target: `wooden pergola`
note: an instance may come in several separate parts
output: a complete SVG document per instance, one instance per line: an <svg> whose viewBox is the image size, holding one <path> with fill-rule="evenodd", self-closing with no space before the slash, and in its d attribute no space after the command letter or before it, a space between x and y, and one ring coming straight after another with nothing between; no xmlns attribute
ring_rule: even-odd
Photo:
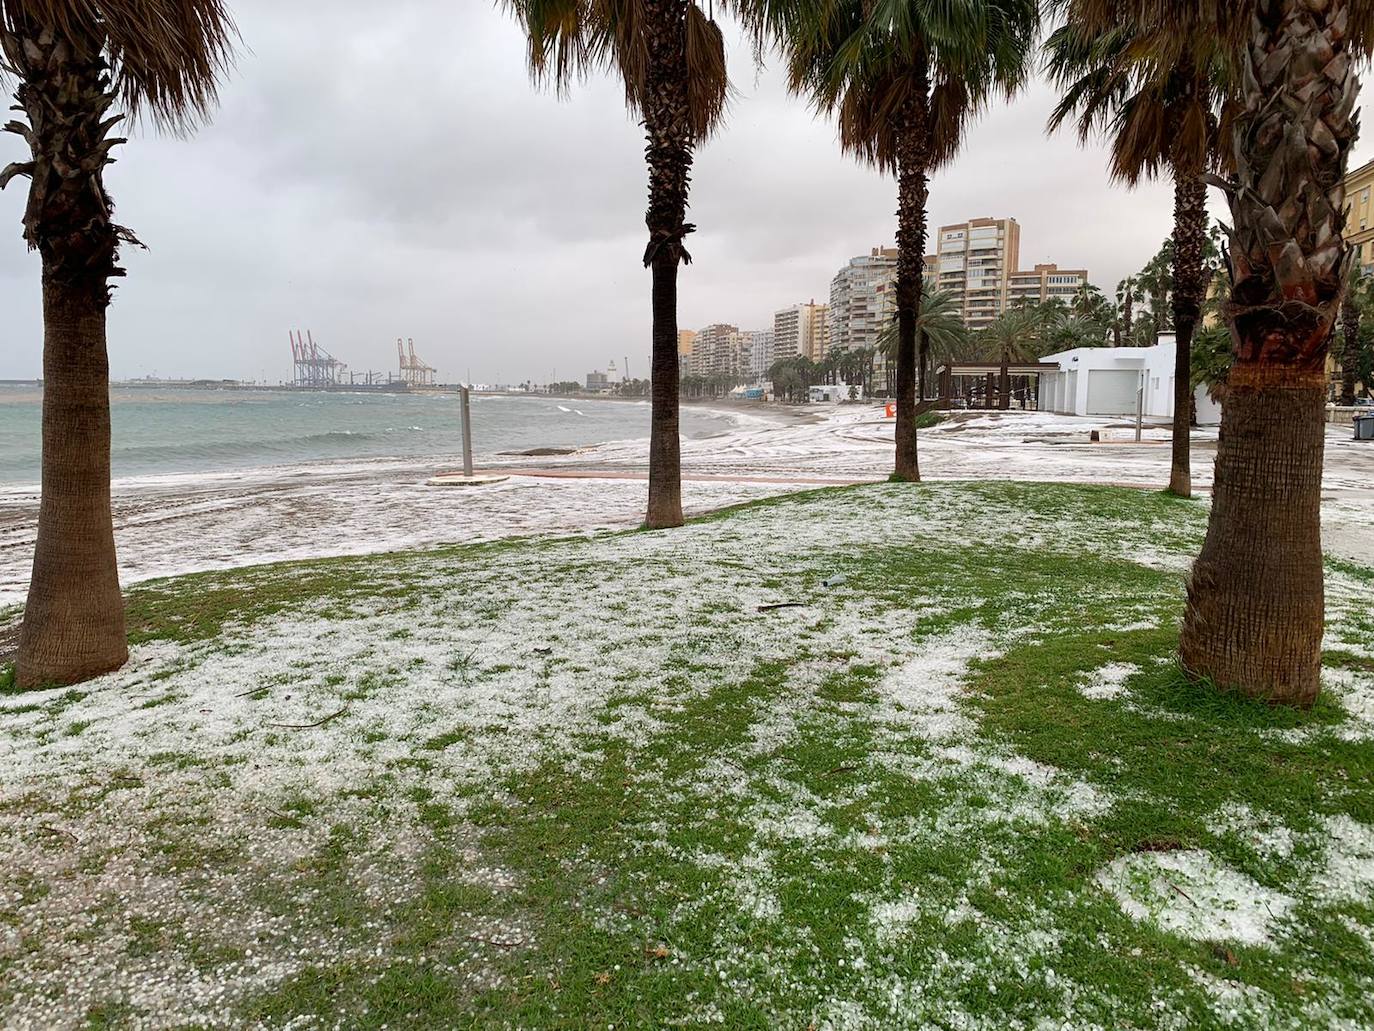
<svg viewBox="0 0 1374 1031"><path fill-rule="evenodd" d="M1058 364L1041 362L1008 364L1006 380L1002 382L1002 365L995 362L956 362L936 367L936 380L939 392L937 407L944 410L953 408L957 399L967 399L967 407L999 408L1006 409L1019 394L1022 403L1020 408L1038 408L1038 379L1040 375L1059 371ZM973 402L980 399L983 403L979 406Z"/></svg>

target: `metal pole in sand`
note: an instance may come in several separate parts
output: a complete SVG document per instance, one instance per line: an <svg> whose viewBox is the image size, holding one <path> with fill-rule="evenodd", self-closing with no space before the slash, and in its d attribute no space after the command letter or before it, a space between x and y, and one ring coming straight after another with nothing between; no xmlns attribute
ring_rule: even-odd
<svg viewBox="0 0 1374 1031"><path fill-rule="evenodd" d="M460 396L463 454L463 471L461 475L454 473L440 473L427 481L429 486L481 486L502 482L509 479L509 475L474 475L472 449L470 402L470 389L466 384L459 387Z"/></svg>
<svg viewBox="0 0 1374 1031"><path fill-rule="evenodd" d="M470 479L473 475L473 465L471 439L471 427L469 389L468 385L462 385L461 390L461 414L463 445L463 475Z"/></svg>

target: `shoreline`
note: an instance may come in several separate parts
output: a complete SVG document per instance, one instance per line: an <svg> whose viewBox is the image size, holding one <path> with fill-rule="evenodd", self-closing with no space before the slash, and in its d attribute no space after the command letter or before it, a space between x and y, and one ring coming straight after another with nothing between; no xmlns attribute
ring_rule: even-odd
<svg viewBox="0 0 1374 1031"><path fill-rule="evenodd" d="M508 482L459 493L425 486L430 476L461 464L458 454L355 460L207 473L133 477L116 481L114 495L116 536L123 584L189 573L319 557L391 552L527 536L584 534L636 526L642 521L647 473L647 440L610 440L557 455L479 455L477 468L509 476ZM688 516L815 487L881 482L890 471L893 426L877 405L808 406L801 411L749 402L724 408L717 403L699 406L717 410L732 423L718 432L682 441L683 504ZM1152 438L1136 444L1120 421L1000 412L996 419L953 419L920 433L922 472L929 481L1003 481L1098 484L1163 489L1171 451ZM1323 494L1323 538L1329 553L1374 566L1374 533L1364 513L1374 500L1374 449L1328 433ZM0 488L0 608L23 603L31 569L38 503L38 486ZM1193 477L1199 496L1210 491L1215 435L1195 433ZM1087 444L1089 430L1100 429L1103 443Z"/></svg>
<svg viewBox="0 0 1374 1031"><path fill-rule="evenodd" d="M271 482L282 477L328 477L361 474L382 476L460 460L462 446L454 439L429 450L349 454L263 455L259 461L212 458L192 468L185 462L168 463L165 468L143 468L144 463L133 461L133 469L121 470L124 459L116 448L113 490L175 490L191 485L233 482ZM527 443L482 445L484 434L481 410L473 416L477 463L487 464L513 458L595 452L602 448L649 442L647 416L643 425L604 426L588 431L581 430L570 409L565 434L554 429L546 440ZM717 420L721 425L692 426L682 431L683 442L716 438L756 425L784 426L800 421L815 421L820 417L798 418L766 406L729 403L689 405L696 416ZM40 469L33 467L30 474L0 479L0 506L7 499L35 496L41 487ZM649 403L638 399L489 394L485 398L527 397L546 402L596 400L638 409L647 408ZM320 429L325 436L360 434L364 441L395 430L350 429L334 430ZM582 432L603 433L594 439L582 439ZM508 428L496 431L498 441L508 432ZM511 417L509 408L504 414L507 425ZM617 435L617 428L627 431L630 435ZM422 413L416 417L423 421L429 418ZM33 404L38 397L24 399Z"/></svg>

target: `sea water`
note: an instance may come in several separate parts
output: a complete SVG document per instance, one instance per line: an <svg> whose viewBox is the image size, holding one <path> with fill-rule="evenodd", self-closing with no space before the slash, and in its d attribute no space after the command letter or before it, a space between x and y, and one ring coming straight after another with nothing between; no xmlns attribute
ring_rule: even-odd
<svg viewBox="0 0 1374 1031"><path fill-rule="evenodd" d="M114 387L112 391L112 473L115 478L206 473L391 458L451 462L462 453L458 394L343 393ZM604 442L648 437L650 404L633 400L563 399L538 396L472 395L473 451L479 463L495 461L502 452L518 452L536 448L578 448ZM41 390L35 387L0 385L0 484L36 484L40 477ZM688 437L709 435L729 428L729 415L687 407L682 410L682 431Z"/></svg>

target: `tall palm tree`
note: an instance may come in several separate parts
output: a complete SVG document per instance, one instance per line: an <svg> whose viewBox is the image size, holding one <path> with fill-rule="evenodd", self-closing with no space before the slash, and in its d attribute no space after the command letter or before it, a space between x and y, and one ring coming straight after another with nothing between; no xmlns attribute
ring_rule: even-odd
<svg viewBox="0 0 1374 1031"><path fill-rule="evenodd" d="M926 215L929 175L956 155L966 126L996 91L1011 95L1022 87L1030 69L1030 54L1040 25L1037 0L793 0L746 0L735 5L763 39L775 41L786 59L792 90L809 97L819 109L837 117L842 149L897 179L898 204L896 304L898 331L894 479L919 481L916 429L917 331L927 230Z"/></svg>
<svg viewBox="0 0 1374 1031"><path fill-rule="evenodd" d="M1254 697L1306 706L1318 697L1324 615L1320 496L1324 436L1325 362L1354 255L1344 238L1344 179L1356 130L1357 66L1369 56L1374 35L1374 5L1338 0L1077 0L1075 13L1088 27L1099 28L1124 17L1155 32L1197 37L1200 30L1229 43L1239 73L1228 133L1232 173L1210 181L1225 192L1231 215L1229 304L1224 306L1235 352L1226 387L1208 532L1190 579L1180 646L1181 662L1192 674Z"/></svg>
<svg viewBox="0 0 1374 1031"><path fill-rule="evenodd" d="M42 427L42 491L34 565L19 641L17 680L21 687L74 683L120 667L127 659L126 624L117 568L110 495L110 415L106 321L111 279L125 274L117 264L120 243L138 243L129 230L115 223L102 176L113 148L126 140L108 134L126 115L144 112L161 127L186 128L214 104L217 80L230 60L234 29L221 0L0 0L0 49L17 84L15 98L28 124L13 120L4 128L25 138L32 158L10 164L0 175L0 188L22 175L31 179L23 221L25 241L41 256L44 329Z"/></svg>
<svg viewBox="0 0 1374 1031"><path fill-rule="evenodd" d="M1064 94L1049 120L1052 130L1073 117L1082 140L1103 132L1111 136L1111 174L1130 186L1168 171L1174 182L1174 224L1172 240L1143 270L1139 279L1149 291L1156 335L1164 327L1167 297L1172 301L1175 342L1174 408L1169 492L1191 497L1190 440L1192 401L1189 366L1193 333L1199 321L1209 278L1204 262L1208 228L1204 174L1220 165L1221 148L1219 109L1224 96L1221 49L1204 35L1183 39L1172 25L1167 33L1153 37L1141 27L1121 20L1097 33L1073 18L1073 0L1058 0L1061 8L1069 8L1070 21L1052 34L1046 45L1048 73Z"/></svg>
<svg viewBox="0 0 1374 1031"><path fill-rule="evenodd" d="M1172 237L1165 240L1160 249L1136 275L1136 280L1149 317L1143 333L1137 326L1137 337L1144 342L1143 346L1153 346L1157 341L1159 335L1172 330L1172 301L1175 295L1173 270L1174 258L1174 245Z"/></svg>
<svg viewBox="0 0 1374 1031"><path fill-rule="evenodd" d="M1057 351L1061 351L1084 347L1102 347L1106 342L1107 327L1101 322L1091 318L1073 315L1058 320L1046 328L1043 340Z"/></svg>
<svg viewBox="0 0 1374 1031"><path fill-rule="evenodd" d="M595 70L613 70L623 82L628 107L644 119L649 182L646 220L649 236L642 263L652 271L652 395L647 526L657 528L682 525L678 370L677 283L679 265L692 260L683 241L696 227L685 221L694 151L721 124L728 95L724 39L718 26L694 0L505 0L527 35L529 64L536 79L564 88L574 79Z"/></svg>

